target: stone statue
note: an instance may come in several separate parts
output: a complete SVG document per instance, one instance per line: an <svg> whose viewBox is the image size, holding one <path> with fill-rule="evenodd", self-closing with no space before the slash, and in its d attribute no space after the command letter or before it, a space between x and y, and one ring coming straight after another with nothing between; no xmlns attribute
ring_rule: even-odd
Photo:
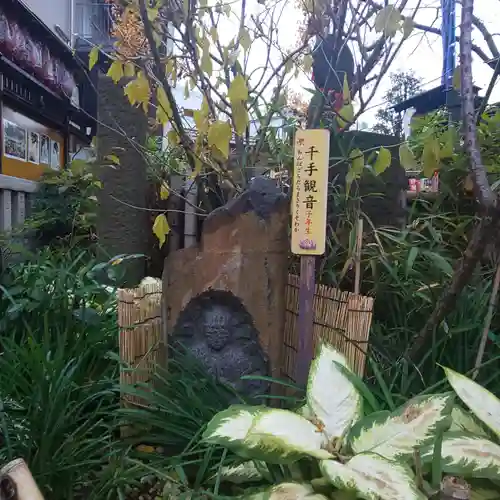
<svg viewBox="0 0 500 500"><path fill-rule="evenodd" d="M252 318L239 299L230 292L218 290L208 290L191 300L180 314L172 333L172 346L188 349L215 378L230 385L240 394L248 398L268 393L271 384L264 381L241 380L242 375L269 375L268 361L259 343L258 332L255 327Z"/></svg>

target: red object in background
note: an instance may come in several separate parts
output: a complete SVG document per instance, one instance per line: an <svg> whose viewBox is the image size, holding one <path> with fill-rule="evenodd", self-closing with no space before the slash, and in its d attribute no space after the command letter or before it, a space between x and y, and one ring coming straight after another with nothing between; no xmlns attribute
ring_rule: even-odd
<svg viewBox="0 0 500 500"><path fill-rule="evenodd" d="M12 57L12 55L14 44L14 39L11 22L3 11L0 11L0 51L6 55Z"/></svg>

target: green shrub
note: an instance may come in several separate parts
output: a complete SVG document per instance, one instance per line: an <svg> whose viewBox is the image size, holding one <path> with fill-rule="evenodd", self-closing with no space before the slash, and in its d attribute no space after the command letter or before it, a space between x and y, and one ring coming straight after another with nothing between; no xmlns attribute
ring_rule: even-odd
<svg viewBox="0 0 500 500"><path fill-rule="evenodd" d="M39 190L35 193L31 214L25 225L25 229L31 234L37 245L83 245L87 246L95 241L95 228L97 217L97 196L102 184L97 180L92 171L92 164L79 160L74 160L66 170L45 173L40 181Z"/></svg>

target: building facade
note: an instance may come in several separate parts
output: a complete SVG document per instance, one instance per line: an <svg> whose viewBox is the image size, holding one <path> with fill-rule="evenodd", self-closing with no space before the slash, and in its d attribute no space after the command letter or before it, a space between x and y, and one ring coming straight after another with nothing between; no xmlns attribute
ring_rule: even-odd
<svg viewBox="0 0 500 500"><path fill-rule="evenodd" d="M72 153L90 143L95 127L94 115L90 114L87 104L95 100L94 93L85 65L74 55L69 45L57 32L57 11L50 27L25 3L18 0L3 0L0 4L0 153L0 230L9 230L13 224L23 222L27 208L26 197L36 189L36 182L46 169L59 170L67 164ZM34 4L54 7L58 0L45 1L31 0ZM59 23L65 17L60 15Z"/></svg>

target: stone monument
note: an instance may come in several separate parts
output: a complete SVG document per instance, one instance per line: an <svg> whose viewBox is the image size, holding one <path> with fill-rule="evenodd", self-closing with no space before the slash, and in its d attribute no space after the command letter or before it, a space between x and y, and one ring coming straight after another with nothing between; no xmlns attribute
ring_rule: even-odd
<svg viewBox="0 0 500 500"><path fill-rule="evenodd" d="M203 225L201 244L197 247L187 248L174 252L166 258L163 277L163 308L165 342L186 347L217 378L231 385L242 394L250 397L269 392L269 384L263 381L241 380L242 375L267 375L278 378L281 373L288 261L288 230L289 202L273 180L258 176L251 183L247 191L209 215Z"/></svg>

